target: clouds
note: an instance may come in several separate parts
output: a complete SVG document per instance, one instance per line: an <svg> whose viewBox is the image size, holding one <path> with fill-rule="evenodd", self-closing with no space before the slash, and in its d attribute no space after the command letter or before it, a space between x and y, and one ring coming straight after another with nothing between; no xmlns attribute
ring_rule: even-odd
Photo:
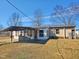
<svg viewBox="0 0 79 59"><path fill-rule="evenodd" d="M21 22L32 22L33 20L27 17L22 17L21 20Z"/></svg>
<svg viewBox="0 0 79 59"><path fill-rule="evenodd" d="M51 18L51 16L44 16L43 19L47 19Z"/></svg>
<svg viewBox="0 0 79 59"><path fill-rule="evenodd" d="M33 17L27 18L29 17L22 17L21 20L21 22L31 22L35 19ZM45 19L49 19L51 17L49 16L45 16L41 18ZM31 18L31 19L30 20L30 18Z"/></svg>
<svg viewBox="0 0 79 59"><path fill-rule="evenodd" d="M27 18L29 17L22 17L21 20L21 22L33 22L34 20L34 18L33 17ZM51 17L51 16L44 16L43 15L42 20L49 20ZM56 17L57 16L53 16L52 17Z"/></svg>

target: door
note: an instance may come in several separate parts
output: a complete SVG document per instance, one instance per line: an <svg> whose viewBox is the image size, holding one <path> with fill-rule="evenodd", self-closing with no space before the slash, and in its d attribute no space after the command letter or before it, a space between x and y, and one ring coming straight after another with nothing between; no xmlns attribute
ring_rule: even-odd
<svg viewBox="0 0 79 59"><path fill-rule="evenodd" d="M38 35L38 39L43 40L49 39L48 38L48 30L46 29L41 29L40 31L39 29Z"/></svg>
<svg viewBox="0 0 79 59"><path fill-rule="evenodd" d="M39 37L44 37L44 30L39 30Z"/></svg>

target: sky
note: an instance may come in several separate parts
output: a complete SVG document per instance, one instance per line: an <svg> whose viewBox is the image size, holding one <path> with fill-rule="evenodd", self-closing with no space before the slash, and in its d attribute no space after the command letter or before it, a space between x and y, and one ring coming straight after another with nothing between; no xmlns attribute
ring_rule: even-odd
<svg viewBox="0 0 79 59"><path fill-rule="evenodd" d="M44 16L50 16L53 11L54 7L57 5L63 5L64 7L68 7L69 4L73 2L77 2L78 4L79 0L8 0L11 2L18 8L23 12L30 17L32 16L33 18L34 14L34 11L38 9L41 9L43 12ZM8 26L7 23L12 14L12 13L17 12L24 18L26 17L24 16L13 7L7 2L5 1L7 0L0 0L0 25L3 25L4 27ZM27 20L25 24L24 22L25 25L30 25L29 21L27 22ZM47 22L48 22L48 21L47 20Z"/></svg>

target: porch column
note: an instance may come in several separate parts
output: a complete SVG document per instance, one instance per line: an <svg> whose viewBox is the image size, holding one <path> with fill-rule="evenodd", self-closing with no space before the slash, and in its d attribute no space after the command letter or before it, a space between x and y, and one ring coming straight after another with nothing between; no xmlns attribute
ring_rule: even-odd
<svg viewBox="0 0 79 59"><path fill-rule="evenodd" d="M64 28L64 39L66 39L66 28Z"/></svg>
<svg viewBox="0 0 79 59"><path fill-rule="evenodd" d="M11 44L13 40L13 31L11 31L11 36L10 34L11 40Z"/></svg>
<svg viewBox="0 0 79 59"><path fill-rule="evenodd" d="M24 35L25 37L26 30L24 30Z"/></svg>
<svg viewBox="0 0 79 59"><path fill-rule="evenodd" d="M32 39L34 39L34 30L32 30Z"/></svg>
<svg viewBox="0 0 79 59"><path fill-rule="evenodd" d="M38 29L36 29L34 30L35 36L35 40L37 40L38 33Z"/></svg>

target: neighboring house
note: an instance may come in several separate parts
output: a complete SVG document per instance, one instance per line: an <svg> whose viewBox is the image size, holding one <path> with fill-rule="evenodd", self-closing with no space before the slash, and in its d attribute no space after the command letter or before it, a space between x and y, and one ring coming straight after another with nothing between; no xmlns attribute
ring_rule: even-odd
<svg viewBox="0 0 79 59"><path fill-rule="evenodd" d="M0 31L0 37L8 37L10 34L10 32L2 31Z"/></svg>
<svg viewBox="0 0 79 59"><path fill-rule="evenodd" d="M79 29L76 29L76 38L79 38Z"/></svg>
<svg viewBox="0 0 79 59"><path fill-rule="evenodd" d="M6 31L10 31L11 33L11 38L12 38L18 41L18 38L20 40L24 40L22 39L28 38L34 40L46 40L50 38L56 38L54 37L60 38L64 38L65 36L65 28L66 30L66 38L70 38L74 39L75 37L75 26L65 26L67 27L63 26L48 26L34 27L26 27L16 26L13 26L9 27L3 30Z"/></svg>

